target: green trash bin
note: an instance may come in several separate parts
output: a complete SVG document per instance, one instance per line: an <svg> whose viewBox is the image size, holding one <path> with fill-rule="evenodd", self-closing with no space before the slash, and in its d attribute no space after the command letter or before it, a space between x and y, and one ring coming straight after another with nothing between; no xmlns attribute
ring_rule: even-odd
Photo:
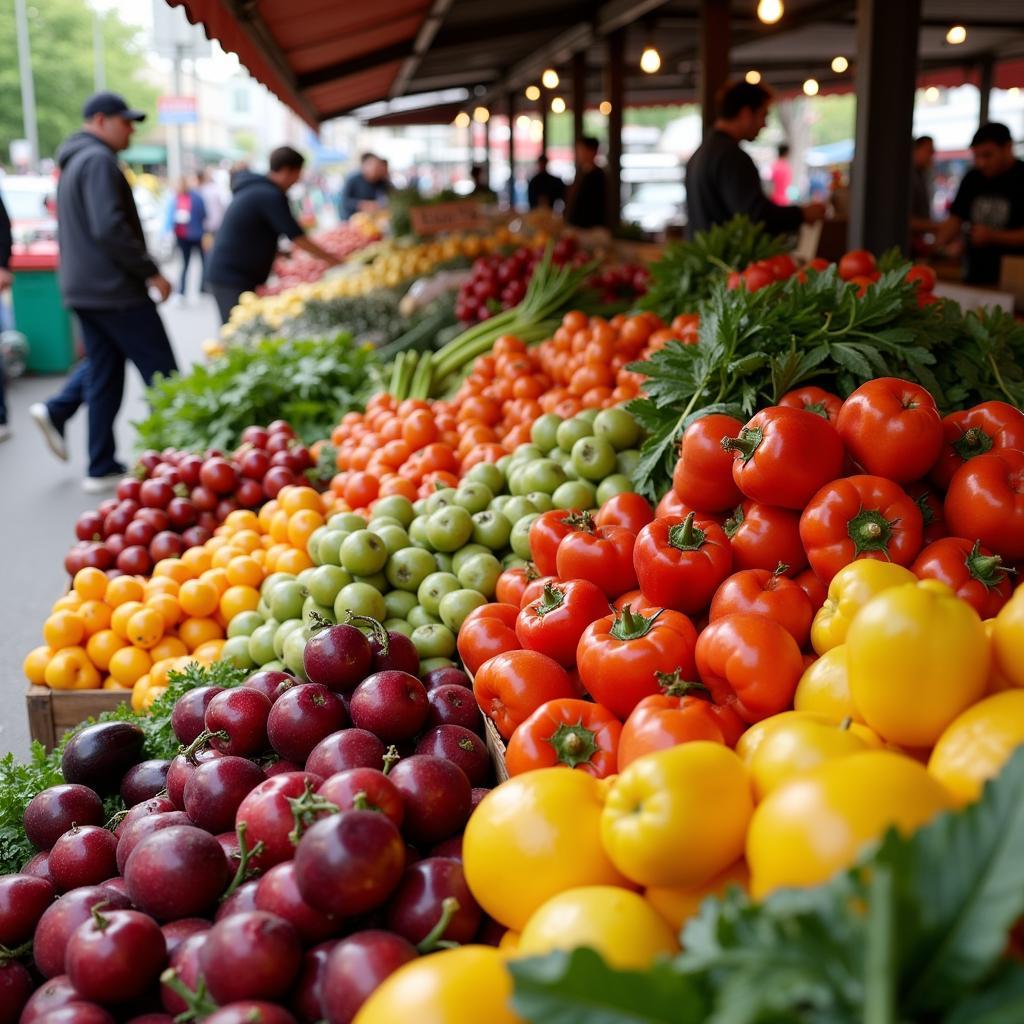
<svg viewBox="0 0 1024 1024"><path fill-rule="evenodd" d="M26 251L12 253L11 268L13 274L12 297L16 327L28 340L27 370L38 373L66 373L75 361L74 336L71 317L62 304L57 277L58 256L56 246L39 244Z"/></svg>

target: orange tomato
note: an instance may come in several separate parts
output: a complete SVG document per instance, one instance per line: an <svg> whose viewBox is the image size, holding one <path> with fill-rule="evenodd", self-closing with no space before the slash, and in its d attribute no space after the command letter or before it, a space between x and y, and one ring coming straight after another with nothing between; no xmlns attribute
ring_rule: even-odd
<svg viewBox="0 0 1024 1024"><path fill-rule="evenodd" d="M224 632L215 620L209 617L188 617L178 627L178 636L191 653L208 641L222 638Z"/></svg>
<svg viewBox="0 0 1024 1024"><path fill-rule="evenodd" d="M76 646L85 638L86 630L86 623L82 616L76 612L64 610L59 610L50 615L45 621L43 627L43 638L48 646L55 650Z"/></svg>
<svg viewBox="0 0 1024 1024"><path fill-rule="evenodd" d="M88 637L99 631L109 627L112 615L110 607L100 600L91 599L84 601L75 614L81 617L85 626L85 635Z"/></svg>
<svg viewBox="0 0 1024 1024"><path fill-rule="evenodd" d="M148 652L139 647L127 646L118 650L112 655L108 668L110 675L124 685L134 685L139 678L148 672L152 664L152 660Z"/></svg>
<svg viewBox="0 0 1024 1024"><path fill-rule="evenodd" d="M108 578L103 571L95 567L84 567L75 574L73 588L83 601L102 601L107 590Z"/></svg>
<svg viewBox="0 0 1024 1024"><path fill-rule="evenodd" d="M104 629L90 636L86 644L86 651L93 664L102 671L108 671L111 658L114 653L127 645L127 641L109 629Z"/></svg>
<svg viewBox="0 0 1024 1024"><path fill-rule="evenodd" d="M101 681L99 672L89 659L85 650L79 646L70 646L55 652L46 667L44 677L45 684L53 689L71 690L98 689Z"/></svg>
<svg viewBox="0 0 1024 1024"><path fill-rule="evenodd" d="M34 685L44 685L46 668L54 653L51 648L45 645L39 645L26 655L22 665L23 671L28 681Z"/></svg>
<svg viewBox="0 0 1024 1024"><path fill-rule="evenodd" d="M212 581L200 579L188 581L181 586L178 596L178 601L182 610L187 616L204 617L211 615L219 607L220 593Z"/></svg>
<svg viewBox="0 0 1024 1024"><path fill-rule="evenodd" d="M130 601L120 605L115 609L111 619L110 627L121 639L128 639L128 620L136 613L144 608L144 604L140 601Z"/></svg>
<svg viewBox="0 0 1024 1024"><path fill-rule="evenodd" d="M165 629L165 622L163 616L156 608L144 606L133 614L128 620L126 627L126 637L133 645L145 649L153 647L163 636Z"/></svg>

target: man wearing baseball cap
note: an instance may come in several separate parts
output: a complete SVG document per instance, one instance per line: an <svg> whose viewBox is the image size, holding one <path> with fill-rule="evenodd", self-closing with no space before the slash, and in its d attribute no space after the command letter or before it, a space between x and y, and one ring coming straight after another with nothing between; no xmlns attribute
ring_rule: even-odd
<svg viewBox="0 0 1024 1024"><path fill-rule="evenodd" d="M89 465L83 488L92 494L113 486L126 469L116 458L113 425L122 400L126 359L132 361L148 386L156 373L168 374L176 369L175 357L150 292L155 291L163 302L172 289L148 253L132 191L118 163L117 154L127 148L136 125L146 114L130 108L122 97L112 92L100 92L89 98L83 107L83 127L63 143L56 156L61 170L57 193L58 240L60 253L59 280L64 303L79 318L87 359L71 376L62 393L30 410L54 451L64 459L63 427L83 397L88 405Z"/></svg>

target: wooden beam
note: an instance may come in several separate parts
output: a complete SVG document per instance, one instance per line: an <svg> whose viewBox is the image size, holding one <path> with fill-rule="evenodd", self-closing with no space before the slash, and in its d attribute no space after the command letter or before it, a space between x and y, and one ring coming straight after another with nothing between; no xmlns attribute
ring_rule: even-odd
<svg viewBox="0 0 1024 1024"><path fill-rule="evenodd" d="M424 56L431 46L451 6L452 0L435 0L414 41L412 53L406 57L388 93L391 98L402 95Z"/></svg>
<svg viewBox="0 0 1024 1024"><path fill-rule="evenodd" d="M303 90L332 83L394 61L408 58L414 51L414 40L410 39L326 66L299 75L296 80L298 87Z"/></svg>
<svg viewBox="0 0 1024 1024"><path fill-rule="evenodd" d="M990 118L990 107L991 95L994 84L994 68L995 60L993 54L988 54L981 61L979 67L979 126L988 122Z"/></svg>
<svg viewBox="0 0 1024 1024"><path fill-rule="evenodd" d="M610 33L606 38L607 54L607 97L611 104L611 111L608 118L608 133L606 161L606 192L607 226L613 230L621 220L621 189L622 133L624 114L624 73L626 29L620 28Z"/></svg>
<svg viewBox="0 0 1024 1024"><path fill-rule="evenodd" d="M516 174L515 135L516 103L516 93L510 90L506 95L505 102L505 113L508 120L509 132L508 154L509 164L508 195L510 209L514 210L516 197L515 192Z"/></svg>
<svg viewBox="0 0 1024 1024"><path fill-rule="evenodd" d="M698 92L702 115L704 139L709 136L716 118L715 99L716 93L729 77L730 35L730 0L701 0L700 61Z"/></svg>
<svg viewBox="0 0 1024 1024"><path fill-rule="evenodd" d="M902 0L897 5L888 0L858 0L856 95L857 99L855 152L851 176L850 248L865 248L879 255L894 245L906 253L909 241L909 194L908 177L912 159L913 113L918 60L919 22L922 0Z"/></svg>
<svg viewBox="0 0 1024 1024"><path fill-rule="evenodd" d="M584 134L583 124L586 101L586 55L582 50L573 54L571 66L571 98L573 122L573 142L577 144Z"/></svg>
<svg viewBox="0 0 1024 1024"><path fill-rule="evenodd" d="M611 0L601 6L597 14L597 32L601 35L606 35L635 22L665 4L666 0Z"/></svg>

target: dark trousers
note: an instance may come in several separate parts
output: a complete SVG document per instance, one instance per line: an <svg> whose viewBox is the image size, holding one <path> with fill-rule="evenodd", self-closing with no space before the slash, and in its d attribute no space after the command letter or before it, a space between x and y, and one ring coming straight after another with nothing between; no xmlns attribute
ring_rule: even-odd
<svg viewBox="0 0 1024 1024"><path fill-rule="evenodd" d="M85 384L85 395L88 406L89 434L89 475L96 477L118 472L122 469L115 456L114 422L122 401L126 360L132 360L148 387L156 373L169 374L177 369L175 358L162 322L154 305L148 303L122 310L74 310L80 321L88 362Z"/></svg>
<svg viewBox="0 0 1024 1024"><path fill-rule="evenodd" d="M202 240L192 240L177 238L177 245L182 257L183 262L179 288L179 293L184 296L186 292L187 279L188 271L193 251L197 251L202 265L202 277L205 282L205 252L202 245Z"/></svg>
<svg viewBox="0 0 1024 1024"><path fill-rule="evenodd" d="M57 429L63 434L66 423L86 400L86 394L89 366L88 359L83 359L76 365L66 381L61 391L46 402L51 420Z"/></svg>
<svg viewBox="0 0 1024 1024"><path fill-rule="evenodd" d="M223 323L228 323L232 309L238 304L239 297L245 289L234 285L225 285L208 282L207 289L214 296Z"/></svg>

